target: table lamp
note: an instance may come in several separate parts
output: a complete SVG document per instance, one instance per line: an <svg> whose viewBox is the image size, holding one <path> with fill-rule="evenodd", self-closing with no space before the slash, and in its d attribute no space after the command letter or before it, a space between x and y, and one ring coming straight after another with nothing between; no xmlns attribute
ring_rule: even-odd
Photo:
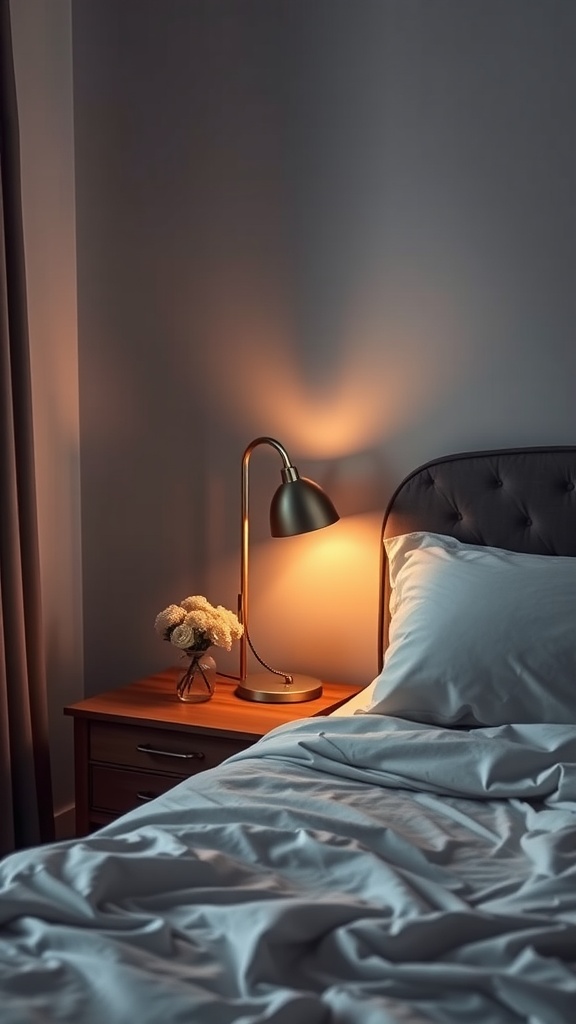
<svg viewBox="0 0 576 1024"><path fill-rule="evenodd" d="M244 628L240 643L240 677L236 695L247 700L271 703L287 703L311 700L322 695L321 681L308 675L293 674L272 668L257 653L250 637L249 626L248 571L249 561L249 467L251 454L256 447L265 444L274 448L283 459L282 482L273 496L270 507L270 532L273 537L286 537L314 531L337 522L339 516L330 499L318 484L300 476L283 446L275 438L259 437L250 442L244 452L242 462L242 478L241 591L238 598L239 618ZM247 647L266 671L247 675Z"/></svg>

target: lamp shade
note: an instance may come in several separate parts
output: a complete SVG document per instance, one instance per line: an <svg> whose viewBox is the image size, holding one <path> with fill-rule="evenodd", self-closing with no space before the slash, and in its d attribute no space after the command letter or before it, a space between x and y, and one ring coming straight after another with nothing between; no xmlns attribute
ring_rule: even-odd
<svg viewBox="0 0 576 1024"><path fill-rule="evenodd" d="M286 537L314 531L333 524L339 520L339 515L330 499L320 486L313 481L299 476L292 466L289 471L283 470L283 477L290 476L278 488L273 496L270 507L270 532L273 537Z"/></svg>

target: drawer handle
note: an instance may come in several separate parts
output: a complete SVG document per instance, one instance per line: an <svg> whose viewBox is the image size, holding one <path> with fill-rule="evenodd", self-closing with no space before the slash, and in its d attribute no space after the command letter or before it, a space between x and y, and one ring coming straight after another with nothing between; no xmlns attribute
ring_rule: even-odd
<svg viewBox="0 0 576 1024"><path fill-rule="evenodd" d="M203 752L193 752L183 753L163 750L155 748L148 744L137 745L137 750L140 752L168 757L182 759L196 759L203 760L205 756Z"/></svg>
<svg viewBox="0 0 576 1024"><path fill-rule="evenodd" d="M136 793L136 798L141 801L145 802L147 801L151 801L155 799L157 794L149 793L141 791Z"/></svg>

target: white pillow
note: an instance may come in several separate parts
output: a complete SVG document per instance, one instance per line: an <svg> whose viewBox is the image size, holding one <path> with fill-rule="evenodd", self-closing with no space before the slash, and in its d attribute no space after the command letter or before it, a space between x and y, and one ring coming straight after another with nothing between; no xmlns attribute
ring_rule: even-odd
<svg viewBox="0 0 576 1024"><path fill-rule="evenodd" d="M464 544L448 536L419 532L385 540L392 589L389 640L382 671L376 679L370 712L441 725L498 725L510 723L576 723L576 557L523 554L490 547Z"/></svg>

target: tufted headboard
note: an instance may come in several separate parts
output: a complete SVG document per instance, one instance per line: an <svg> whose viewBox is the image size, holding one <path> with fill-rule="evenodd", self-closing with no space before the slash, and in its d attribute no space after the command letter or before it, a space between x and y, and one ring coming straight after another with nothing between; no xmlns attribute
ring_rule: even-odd
<svg viewBox="0 0 576 1024"><path fill-rule="evenodd" d="M450 535L465 543L481 544L529 553L576 556L576 445L506 449L455 454L431 461L409 474L392 495L383 519L382 539L414 531L426 531ZM380 669L388 640L388 614L389 588L388 568L383 545L379 621L379 647Z"/></svg>

